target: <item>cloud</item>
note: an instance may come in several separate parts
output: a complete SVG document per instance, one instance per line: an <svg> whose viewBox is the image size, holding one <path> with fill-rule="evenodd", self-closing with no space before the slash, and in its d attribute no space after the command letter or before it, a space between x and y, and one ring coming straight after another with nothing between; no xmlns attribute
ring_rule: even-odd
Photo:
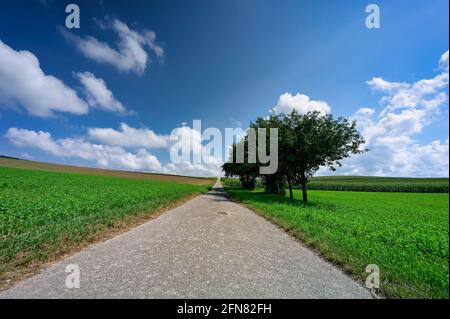
<svg viewBox="0 0 450 319"><path fill-rule="evenodd" d="M119 130L108 128L88 128L88 134L89 138L95 141L108 145L113 145L128 148L143 147L149 149L163 148L176 153L182 150L186 151L185 155L188 159L184 160L184 157L172 162L165 164L161 169L162 173L198 176L218 176L221 171L222 158L210 153L207 148L203 145L202 137L200 132L188 126L182 126L175 129L168 135L160 135L147 128L134 128L129 126L125 123L121 123ZM194 157L201 158L201 163L195 163Z"/></svg>
<svg viewBox="0 0 450 319"><path fill-rule="evenodd" d="M165 135L159 135L147 128L134 128L129 126L125 123L120 123L120 130L116 130L111 128L88 128L88 136L93 140L104 144L125 147L143 147L151 149L160 148L167 148L169 145L169 136Z"/></svg>
<svg viewBox="0 0 450 319"><path fill-rule="evenodd" d="M445 90L448 86L449 81L448 66L448 51L441 56L439 63L439 68L442 72L433 78L420 80L411 84L407 83L393 82L387 81L380 77L374 77L366 83L375 91L385 93L379 103L386 108L382 111L382 115L400 109L422 107L426 109L433 110L438 108L448 100L448 96Z"/></svg>
<svg viewBox="0 0 450 319"><path fill-rule="evenodd" d="M324 114L330 113L330 107L326 102L318 100L312 100L306 95L297 93L296 95L286 92L280 96L276 106L273 107L272 110L277 113L290 113L294 110L301 114L305 114L311 111L317 111Z"/></svg>
<svg viewBox="0 0 450 319"><path fill-rule="evenodd" d="M151 154L147 148L167 147L175 142L169 140L169 136L158 136L152 130L132 128L122 122L120 131L109 129L88 129L89 137L102 143L93 143L83 138L64 138L56 139L48 132L30 130L12 127L7 130L5 137L14 145L21 148L36 149L60 158L70 158L79 159L94 163L95 166L103 168L122 169L137 171L147 171L159 173L212 177L211 176L220 176L222 160L207 153L206 148L202 145L199 132L188 127L177 128L176 132L192 138L192 144L187 145L192 153L203 154L203 160L200 164L189 161L184 161L175 163L169 162L163 165L156 156ZM151 141L143 142L139 139L146 141L149 136Z"/></svg>
<svg viewBox="0 0 450 319"><path fill-rule="evenodd" d="M197 164L188 162L184 162L182 163L169 163L164 166L162 173L171 174L191 176L213 177L220 176L221 172L221 163L218 164L214 163L201 163Z"/></svg>
<svg viewBox="0 0 450 319"><path fill-rule="evenodd" d="M242 127L243 125L243 123L239 120L236 119L232 117L229 117L229 121L234 125L237 127Z"/></svg>
<svg viewBox="0 0 450 319"><path fill-rule="evenodd" d="M439 59L439 70L442 72L431 79L423 79L413 83L390 82L380 78L374 78L366 83L375 91L385 93L380 100L380 104L383 108L378 115L375 109L365 107L358 110L351 118L357 121L359 129L366 140L364 147L370 148L369 152L344 160L343 167L338 169L337 174L395 176L414 176L419 177L448 176L449 158L449 143L448 136L444 141L435 140L428 144L422 145L415 140L415 136L419 135L425 127L432 124L441 111L441 107L448 101L448 51ZM320 174L328 174L325 170L321 168Z"/></svg>
<svg viewBox="0 0 450 319"><path fill-rule="evenodd" d="M447 50L441 57L439 61L439 67L442 71L447 72L449 71L449 51Z"/></svg>
<svg viewBox="0 0 450 319"><path fill-rule="evenodd" d="M343 161L343 166L337 170L336 174L355 175L393 176L412 177L441 177L448 176L449 158L449 142L448 138L444 141L436 140L428 144L422 145L415 143L409 136L380 136L368 145L370 152L350 158ZM330 174L330 170L321 169L319 174L324 175Z"/></svg>
<svg viewBox="0 0 450 319"><path fill-rule="evenodd" d="M36 56L32 53L28 51L16 51L1 41L0 42L0 102L13 106L18 105L26 109L29 114L41 117L50 117L54 115L54 112L66 112L79 115L88 113L89 107L87 103L78 96L76 92L54 76L46 75L42 69Z"/></svg>
<svg viewBox="0 0 450 319"><path fill-rule="evenodd" d="M105 22L97 22L102 29L110 29L114 31L118 37L117 49L113 48L108 43L102 42L91 36L79 37L70 33L64 29L62 29L63 34L71 41L75 44L78 49L87 57L101 63L109 64L121 71L133 71L139 74L143 74L147 67L150 61L149 55L146 49L148 49L152 52L159 58L164 58L164 49L156 43L156 35L154 31L144 30L140 32L130 29L127 24L117 19L113 19L112 21L108 20Z"/></svg>
<svg viewBox="0 0 450 319"><path fill-rule="evenodd" d="M97 166L105 168L152 171L160 171L162 166L157 157L149 153L146 149L142 148L138 149L137 152L133 153L127 151L121 147L98 144L94 144L79 138L75 138L53 139L50 133L42 131L35 131L17 128L9 128L5 136L10 142L19 147L36 148L57 157L68 158L75 158L95 162Z"/></svg>
<svg viewBox="0 0 450 319"><path fill-rule="evenodd" d="M75 73L75 76L79 79L83 86L85 91L88 98L87 100L90 106L100 108L104 110L109 111L123 113L126 111L125 107L114 96L112 92L108 89L104 80L99 78L96 78L95 75L89 72L85 72L83 73Z"/></svg>
<svg viewBox="0 0 450 319"><path fill-rule="evenodd" d="M203 143L202 136L200 132L188 126L183 126L176 128L168 135L162 134L158 134L147 128L135 128L131 127L125 123L121 123L119 130L108 128L88 128L88 138L106 145L119 146L126 148L133 148L140 147L148 149L154 149L161 148L176 153L174 162L169 162L162 166L160 170L161 173L202 176L218 176L221 171L222 158L214 154L210 154L209 150ZM194 157L201 159L201 163L195 163ZM178 157L181 150L187 152L182 156Z"/></svg>
<svg viewBox="0 0 450 319"><path fill-rule="evenodd" d="M387 81L380 77L375 77L370 80L366 82L367 84L375 90L392 92L391 91L408 87L408 84L404 83L396 82L391 82Z"/></svg>

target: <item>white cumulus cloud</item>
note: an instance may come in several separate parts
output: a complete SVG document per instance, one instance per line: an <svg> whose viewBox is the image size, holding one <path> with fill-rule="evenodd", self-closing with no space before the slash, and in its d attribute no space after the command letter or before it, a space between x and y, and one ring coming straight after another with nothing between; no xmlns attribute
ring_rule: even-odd
<svg viewBox="0 0 450 319"><path fill-rule="evenodd" d="M80 51L87 57L101 63L109 64L122 71L133 71L139 74L144 73L150 61L148 50L152 52L159 58L164 58L164 49L156 43L156 35L154 31L144 30L140 32L130 29L127 24L117 19L111 21L107 20L106 23L99 23L103 29L110 29L114 31L119 39L116 48L111 47L108 43L100 41L90 35L83 38L75 35L64 30L63 33L69 40L73 42Z"/></svg>
<svg viewBox="0 0 450 319"><path fill-rule="evenodd" d="M366 83L375 91L381 92L385 94L381 99L380 104L386 107L382 113L383 115L393 111L401 109L423 107L432 110L436 109L448 100L447 90L449 81L448 64L448 51L441 56L439 63L439 67L442 72L430 79L424 79L411 83L390 82L380 77L374 77Z"/></svg>
<svg viewBox="0 0 450 319"><path fill-rule="evenodd" d="M112 128L88 128L88 136L92 139L103 144L126 147L143 147L152 149L157 148L167 148L169 144L169 136L165 135L159 135L147 128L134 128L129 126L125 123L121 123L119 131Z"/></svg>
<svg viewBox="0 0 450 319"><path fill-rule="evenodd" d="M369 152L344 160L343 167L338 169L337 174L432 177L448 176L449 160L449 143L448 136L443 140L435 140L428 144L420 144L415 138L420 135L425 127L432 124L441 113L442 106L448 103L448 50L439 60L440 73L431 79L423 79L413 83L403 83L387 81L381 78L374 78L367 82L371 88L384 94L379 102L383 109L378 114L374 108L361 108L351 117L358 122L358 127L366 140L365 147L369 148ZM322 169L321 173L328 173Z"/></svg>
<svg viewBox="0 0 450 319"><path fill-rule="evenodd" d="M447 50L441 57L439 61L439 66L441 70L449 72L449 51Z"/></svg>
<svg viewBox="0 0 450 319"><path fill-rule="evenodd" d="M122 103L115 98L112 92L108 89L104 80L100 78L95 77L94 73L86 72L81 73L75 73L75 76L79 79L83 86L87 96L87 100L90 106L100 108L107 111L111 111L115 112L124 113L126 110Z"/></svg>
<svg viewBox="0 0 450 319"><path fill-rule="evenodd" d="M49 117L54 115L54 112L66 112L79 115L88 113L89 109L88 105L84 100L80 98L76 92L54 76L48 75L41 69L38 58L32 53L28 51L17 51L0 41L0 102L13 106L19 106L25 109L31 115L42 117Z"/></svg>
<svg viewBox="0 0 450 319"><path fill-rule="evenodd" d="M306 95L298 93L294 95L288 92L286 92L280 96L276 106L273 107L272 110L277 113L283 113L287 114L292 112L294 110L301 114L305 114L311 111L317 111L323 114L330 113L331 110L329 105L326 102L318 100L312 100Z"/></svg>
<svg viewBox="0 0 450 319"><path fill-rule="evenodd" d="M189 154L204 154L201 163L195 163L191 160L178 162L169 162L162 164L156 156L150 153L147 149L163 147L169 149L174 143L174 136L158 135L148 129L135 129L122 122L120 132L112 129L88 129L89 138L97 141L97 143L78 137L54 139L49 132L31 130L13 127L8 129L5 136L15 146L28 149L36 149L60 158L69 158L85 160L100 168L123 169L137 171L147 171L158 173L211 177L220 175L222 159L211 155L202 144L200 133L188 127L180 128L174 131L184 136L183 143L190 141L187 145Z"/></svg>
<svg viewBox="0 0 450 319"><path fill-rule="evenodd" d="M181 175L191 176L212 177L216 177L221 175L221 163L198 163L198 164L187 162L181 163L168 163L163 167L162 173Z"/></svg>
<svg viewBox="0 0 450 319"><path fill-rule="evenodd" d="M97 166L107 168L152 171L160 171L163 167L157 157L151 154L145 148L140 148L134 153L127 151L121 147L117 146L111 146L91 143L81 138L72 138L54 139L49 132L22 129L13 127L8 130L5 136L10 142L19 147L33 148L41 150L57 157L68 158L75 158L95 162Z"/></svg>

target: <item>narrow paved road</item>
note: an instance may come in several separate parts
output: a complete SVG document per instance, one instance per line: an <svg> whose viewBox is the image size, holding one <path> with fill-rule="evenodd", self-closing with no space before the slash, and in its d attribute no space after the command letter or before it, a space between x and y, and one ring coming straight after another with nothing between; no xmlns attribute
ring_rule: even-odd
<svg viewBox="0 0 450 319"><path fill-rule="evenodd" d="M14 287L0 293L0 298L371 298L370 293L339 270L322 259L278 228L253 212L227 199L217 183L215 190L197 197L181 206L165 213L159 217L114 238L91 247L51 266L37 275L19 283ZM67 264L77 264L80 271L80 288L66 289Z"/></svg>

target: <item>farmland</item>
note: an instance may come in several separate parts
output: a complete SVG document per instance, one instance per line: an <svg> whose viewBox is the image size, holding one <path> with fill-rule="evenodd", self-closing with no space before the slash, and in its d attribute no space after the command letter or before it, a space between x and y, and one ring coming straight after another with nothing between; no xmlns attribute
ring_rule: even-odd
<svg viewBox="0 0 450 319"><path fill-rule="evenodd" d="M127 178L143 180L153 180L168 181L192 184L207 185L214 184L215 178L194 177L177 175L163 174L129 171L125 171L106 169L102 169L87 167L64 165L59 164L33 161L1 156L0 154L0 166L9 167L32 169L61 172L85 174L97 176L107 176Z"/></svg>
<svg viewBox="0 0 450 319"><path fill-rule="evenodd" d="M296 237L320 253L327 259L341 266L355 277L362 281L366 279L365 267L370 264L376 264L380 267L381 287L381 295L393 298L449 298L449 293L449 219L448 210L449 201L448 194L375 192L327 191L309 190L310 202L305 205L298 199L302 197L298 190L294 190L294 202L283 196L264 194L262 190L248 191L233 187L227 187L226 191L234 198L290 232Z"/></svg>
<svg viewBox="0 0 450 319"><path fill-rule="evenodd" d="M308 184L308 188L312 190L327 190L350 191L388 192L403 192L436 193L448 193L449 187L449 178L410 178L388 177L376 177L354 176L333 176L331 177L318 177L312 178L310 183Z"/></svg>
<svg viewBox="0 0 450 319"><path fill-rule="evenodd" d="M324 176L322 177L315 177L311 178L308 184L308 189L313 190L348 191L383 192L404 192L427 193L449 193L449 178L412 178L390 177L378 177L356 176ZM226 185L240 187L240 183L238 179L230 178L222 179ZM259 187L263 187L262 181L258 180L256 185Z"/></svg>
<svg viewBox="0 0 450 319"><path fill-rule="evenodd" d="M38 265L71 251L75 248L99 240L109 231L119 231L144 220L161 209L172 205L179 200L206 191L211 183L211 179L205 179L201 186L193 179L194 184L181 183L171 180L115 177L18 168L0 166L0 278L4 280L11 274L25 270L32 265Z"/></svg>

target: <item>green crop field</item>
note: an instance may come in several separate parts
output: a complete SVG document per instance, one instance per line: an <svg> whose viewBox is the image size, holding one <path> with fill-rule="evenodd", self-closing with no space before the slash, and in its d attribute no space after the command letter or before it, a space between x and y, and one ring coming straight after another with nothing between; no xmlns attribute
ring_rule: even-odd
<svg viewBox="0 0 450 319"><path fill-rule="evenodd" d="M309 191L310 203L304 205L300 200L291 201L286 197L264 194L261 189L253 191L247 191L237 188L227 187L227 191L231 196L287 230L330 260L342 266L362 281L366 279L365 267L369 264L376 264L380 267L381 283L381 293L387 297L398 298L449 298L449 293L449 194L373 192ZM295 198L302 198L296 189Z"/></svg>
<svg viewBox="0 0 450 319"><path fill-rule="evenodd" d="M388 192L442 193L448 193L449 189L449 178L409 178L387 177L345 176L335 176L331 177L313 177L307 187L312 190L327 190L350 191Z"/></svg>
<svg viewBox="0 0 450 319"><path fill-rule="evenodd" d="M388 177L345 176L325 176L323 177L312 177L307 185L310 190L359 191L374 192L403 192L426 193L449 193L449 178L410 178ZM239 180L235 178L224 178L222 180L226 186L240 186ZM263 187L262 181L258 179L257 186L259 187Z"/></svg>
<svg viewBox="0 0 450 319"><path fill-rule="evenodd" d="M55 172L28 169L0 167L0 278L6 278L7 273L21 270L33 263L40 263L69 251L76 245L97 240L102 233L115 228L123 227L139 218L143 219L162 207L172 204L178 200L207 190L208 185L184 184L172 181L143 180L105 176L94 176L83 174Z"/></svg>

